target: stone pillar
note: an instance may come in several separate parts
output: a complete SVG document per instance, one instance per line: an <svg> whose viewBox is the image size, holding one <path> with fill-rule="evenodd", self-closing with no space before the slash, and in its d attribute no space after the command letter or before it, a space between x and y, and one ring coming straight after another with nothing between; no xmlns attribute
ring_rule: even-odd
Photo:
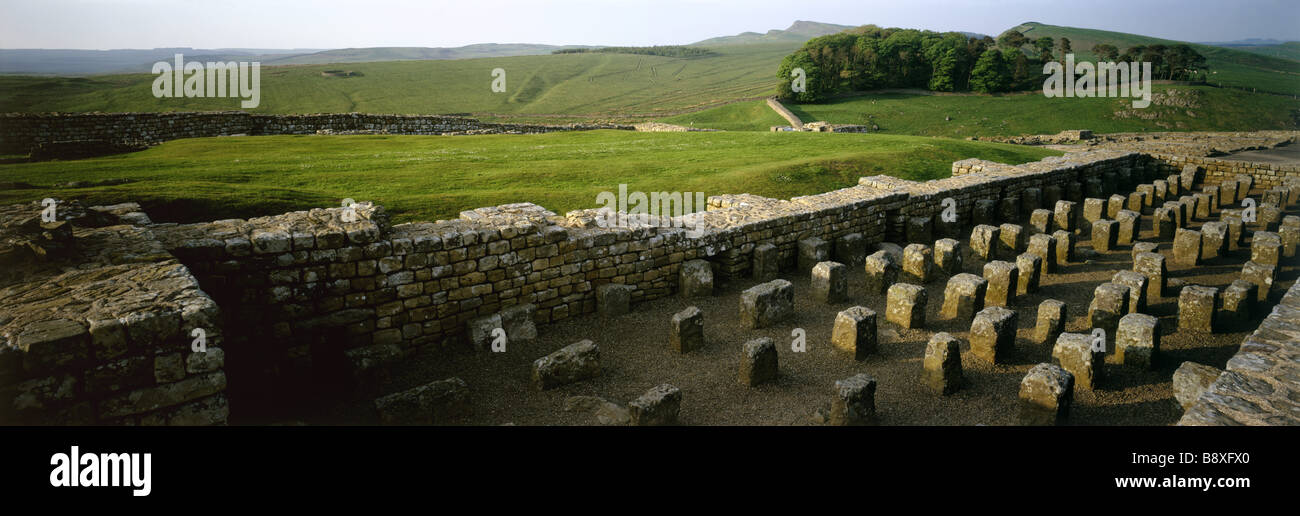
<svg viewBox="0 0 1300 516"><path fill-rule="evenodd" d="M829 244L820 238L816 237L810 237L798 241L798 257L797 261L800 271L808 272L818 263L825 261L829 259Z"/></svg>
<svg viewBox="0 0 1300 516"><path fill-rule="evenodd" d="M1053 215L1052 211L1044 209L1037 209L1032 212L1029 217L1031 230L1032 234L1050 233Z"/></svg>
<svg viewBox="0 0 1300 516"><path fill-rule="evenodd" d="M1094 222L1101 220L1106 218L1106 201L1102 199L1092 198L1084 199L1083 212L1083 223L1090 228Z"/></svg>
<svg viewBox="0 0 1300 516"><path fill-rule="evenodd" d="M617 284L610 283L596 287L596 304L598 313L606 317L614 317L628 313L630 309L631 296L635 287L631 285Z"/></svg>
<svg viewBox="0 0 1300 516"><path fill-rule="evenodd" d="M770 281L778 278L779 272L780 259L778 248L774 245L765 243L755 247L753 257L753 261L751 274L753 279L760 281Z"/></svg>
<svg viewBox="0 0 1300 516"><path fill-rule="evenodd" d="M958 340L950 334L945 332L940 332L933 335L927 345L923 360L922 382L934 392L941 395L949 395L959 389L962 383L963 375Z"/></svg>
<svg viewBox="0 0 1300 516"><path fill-rule="evenodd" d="M1258 295L1259 286L1244 280L1239 279L1233 281L1223 292L1221 301L1222 305L1218 313L1221 330L1232 331L1243 327L1249 320L1253 311L1253 307Z"/></svg>
<svg viewBox="0 0 1300 516"><path fill-rule="evenodd" d="M904 254L902 270L904 281L920 284L929 283L933 261L933 251L928 245L920 244L909 244L904 250Z"/></svg>
<svg viewBox="0 0 1300 516"><path fill-rule="evenodd" d="M702 311L696 307L692 306L674 314L670 322L670 348L679 353L686 353L704 347L704 333Z"/></svg>
<svg viewBox="0 0 1300 516"><path fill-rule="evenodd" d="M1076 241L1074 232L1059 230L1052 234L1056 242L1056 264L1063 266L1074 260L1074 252Z"/></svg>
<svg viewBox="0 0 1300 516"><path fill-rule="evenodd" d="M988 199L981 199L974 201L972 209L972 224L977 225L993 225L997 222L996 211L996 201Z"/></svg>
<svg viewBox="0 0 1300 516"><path fill-rule="evenodd" d="M1161 333L1160 320L1156 317L1149 315L1137 313L1132 313L1125 316L1120 320L1116 340L1116 360L1122 364L1146 370L1153 369L1159 353Z"/></svg>
<svg viewBox="0 0 1300 516"><path fill-rule="evenodd" d="M1091 236L1093 249L1098 252L1107 252L1115 248L1117 242L1118 232L1118 226L1117 222L1107 219L1103 219L1094 222L1092 226L1092 232Z"/></svg>
<svg viewBox="0 0 1300 516"><path fill-rule="evenodd" d="M1116 239L1117 244L1123 246L1132 245L1138 236L1140 228L1140 213L1128 210L1121 210L1117 216L1118 232Z"/></svg>
<svg viewBox="0 0 1300 516"><path fill-rule="evenodd" d="M867 356L875 353L877 349L877 336L876 313L866 307L856 306L838 313L834 322L832 334L832 344L834 348L852 353L856 361L864 360Z"/></svg>
<svg viewBox="0 0 1300 516"><path fill-rule="evenodd" d="M1063 424L1068 418L1073 392L1074 377L1071 373L1055 365L1043 363L1032 367L1020 384L1018 410L1018 424L1025 426L1053 426Z"/></svg>
<svg viewBox="0 0 1300 516"><path fill-rule="evenodd" d="M1148 301L1162 299L1166 290L1167 271L1163 254L1154 253L1139 253L1135 259L1134 266L1135 271L1143 274L1148 280Z"/></svg>
<svg viewBox="0 0 1300 516"><path fill-rule="evenodd" d="M852 426L875 425L877 416L874 400L877 382L875 378L868 374L862 373L844 380L835 381L835 396L832 401L829 423L832 426Z"/></svg>
<svg viewBox="0 0 1300 516"><path fill-rule="evenodd" d="M1116 194L1109 197L1106 207L1106 214L1105 218L1110 219L1117 219L1119 212L1126 208L1127 199L1125 196Z"/></svg>
<svg viewBox="0 0 1300 516"><path fill-rule="evenodd" d="M1218 288L1195 285L1189 285L1182 288L1179 298L1178 307L1178 330L1183 331L1191 331L1212 333L1215 329L1213 324L1218 292Z"/></svg>
<svg viewBox="0 0 1300 516"><path fill-rule="evenodd" d="M742 292L740 299L740 311L742 326L749 329L757 329L772 326L789 318L793 313L793 287L791 283L782 279L778 279L755 286Z"/></svg>
<svg viewBox="0 0 1300 516"><path fill-rule="evenodd" d="M1018 315L1016 311L1001 307L986 307L976 315L971 325L970 334L970 350L973 355L993 364L1003 363L1014 350L1018 320Z"/></svg>
<svg viewBox="0 0 1300 516"><path fill-rule="evenodd" d="M963 261L961 245L959 241L951 238L947 238L936 241L934 251L934 265L941 272L950 276L956 274L961 273L963 269Z"/></svg>
<svg viewBox="0 0 1300 516"><path fill-rule="evenodd" d="M1177 228L1176 216L1171 208L1167 206L1162 206L1154 210L1153 219L1153 228L1156 238L1172 238Z"/></svg>
<svg viewBox="0 0 1300 516"><path fill-rule="evenodd" d="M839 237L835 242L835 260L850 267L855 267L863 265L866 255L866 242L861 233L850 233Z"/></svg>
<svg viewBox="0 0 1300 516"><path fill-rule="evenodd" d="M874 295L884 294L889 286L897 282L899 275L900 267L889 253L882 250L871 255L865 260L866 288L868 293Z"/></svg>
<svg viewBox="0 0 1300 516"><path fill-rule="evenodd" d="M770 338L764 337L746 342L743 346L738 378L740 384L751 387L776 380L779 371L777 350L774 341Z"/></svg>
<svg viewBox="0 0 1300 516"><path fill-rule="evenodd" d="M988 282L984 279L969 273L961 273L950 278L945 289L943 303L940 314L942 318L966 320L972 318L976 312L982 309Z"/></svg>
<svg viewBox="0 0 1300 516"><path fill-rule="evenodd" d="M1036 255L1028 253L1022 253L1016 259L1018 282L1017 295L1025 295L1038 292L1040 277L1040 272L1043 267L1043 262L1041 258Z"/></svg>
<svg viewBox="0 0 1300 516"><path fill-rule="evenodd" d="M1202 225L1201 232L1202 258L1208 260L1226 256L1228 240L1228 226L1221 222L1207 222Z"/></svg>
<svg viewBox="0 0 1300 516"><path fill-rule="evenodd" d="M1273 285L1277 279L1277 267L1260 264L1253 261L1247 261L1242 268L1241 279L1257 286L1257 301L1262 302L1267 301Z"/></svg>
<svg viewBox="0 0 1300 516"><path fill-rule="evenodd" d="M1077 386L1084 389L1096 389L1102 381L1105 351L1094 345L1090 334L1062 333L1057 340L1052 353L1053 362L1073 375Z"/></svg>
<svg viewBox="0 0 1300 516"><path fill-rule="evenodd" d="M999 256L1005 258L1012 259L1023 251L1025 238L1022 226L1008 223L1000 225L999 242Z"/></svg>
<svg viewBox="0 0 1300 516"><path fill-rule="evenodd" d="M1199 265L1201 261L1201 252L1202 248L1201 237L1201 232L1183 228L1179 228L1176 233L1173 245L1173 250L1174 262L1184 265L1193 266Z"/></svg>
<svg viewBox="0 0 1300 516"><path fill-rule="evenodd" d="M1069 232L1073 232L1078 228L1076 214L1076 203L1069 201L1059 201L1055 203L1054 218L1054 222L1057 228Z"/></svg>
<svg viewBox="0 0 1300 516"><path fill-rule="evenodd" d="M630 402L628 407L631 426L667 426L677 424L682 396L680 389L669 384L662 384L648 391L636 399Z"/></svg>
<svg viewBox="0 0 1300 516"><path fill-rule="evenodd" d="M1128 287L1130 295L1129 306L1129 313L1145 313L1147 309L1148 281L1147 277L1140 272L1132 271L1119 271L1113 275L1111 282L1120 285Z"/></svg>
<svg viewBox="0 0 1300 516"><path fill-rule="evenodd" d="M1040 258L1042 267L1039 272L1041 277L1045 277L1048 273L1057 271L1058 266L1057 261L1056 238L1050 235L1044 234L1038 234L1031 237L1029 241L1027 252Z"/></svg>
<svg viewBox="0 0 1300 516"><path fill-rule="evenodd" d="M984 277L987 282L984 306L1011 306L1015 300L1018 283L1018 270L1016 266L1008 262L1002 261L993 261L984 266Z"/></svg>
<svg viewBox="0 0 1300 516"><path fill-rule="evenodd" d="M922 286L905 283L896 283L889 288L887 298L887 310L886 317L888 321L907 329L920 328L924 326L927 300L927 294Z"/></svg>
<svg viewBox="0 0 1300 516"><path fill-rule="evenodd" d="M1262 231L1258 231L1253 234L1251 241L1251 261L1264 265L1275 267L1279 265L1282 252L1281 237L1276 233Z"/></svg>
<svg viewBox="0 0 1300 516"><path fill-rule="evenodd" d="M970 245L974 254L983 260L990 260L996 258L996 249L1000 242L1000 228L988 225L977 225L972 230Z"/></svg>
<svg viewBox="0 0 1300 516"><path fill-rule="evenodd" d="M1108 341L1113 339L1117 328L1119 319L1129 312L1128 307L1130 297L1129 288L1122 285L1107 282L1100 285L1094 290L1094 297L1090 304L1088 314L1090 327L1105 329Z"/></svg>
<svg viewBox="0 0 1300 516"><path fill-rule="evenodd" d="M1131 250L1131 258L1135 263L1137 255L1144 253L1154 253L1158 252L1159 244L1152 242L1135 242Z"/></svg>
<svg viewBox="0 0 1300 516"><path fill-rule="evenodd" d="M1034 337L1035 342L1041 344L1049 344L1055 342L1056 338L1063 332L1067 311L1067 304L1061 301L1052 299L1048 299L1039 304Z"/></svg>
<svg viewBox="0 0 1300 516"><path fill-rule="evenodd" d="M822 303L832 304L842 302L848 298L848 288L847 267L839 262L819 262L811 271L811 285L813 293L813 299Z"/></svg>
<svg viewBox="0 0 1300 516"><path fill-rule="evenodd" d="M907 219L906 236L908 242L913 243L928 243L933 241L933 223L931 217L911 217Z"/></svg>

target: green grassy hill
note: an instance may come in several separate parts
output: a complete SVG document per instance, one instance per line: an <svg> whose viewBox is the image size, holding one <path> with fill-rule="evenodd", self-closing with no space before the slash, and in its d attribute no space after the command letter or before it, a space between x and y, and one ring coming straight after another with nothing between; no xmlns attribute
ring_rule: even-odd
<svg viewBox="0 0 1300 516"><path fill-rule="evenodd" d="M553 114L613 118L633 114L670 115L680 111L705 108L744 98L772 94L773 76L782 58L797 48L798 43L722 46L711 56L688 58L593 53L431 61L416 61L263 67L261 77L262 103L254 112L275 113L357 112L412 114L465 112L519 115ZM0 77L0 112L99 111L103 112L218 110L238 109L237 99L183 98L154 98L151 92L152 74L98 76L86 78ZM492 69L506 70L507 92L491 92ZM322 77L321 71L340 68L362 74L355 77Z"/></svg>
<svg viewBox="0 0 1300 516"><path fill-rule="evenodd" d="M1263 91L1293 95L1300 94L1300 62L1230 48L1191 43L1186 43L1206 57L1207 65L1212 74L1208 80L1212 83L1236 87L1253 88ZM1069 38L1075 55L1090 60L1095 59L1090 50L1096 43L1110 43L1122 51L1134 45L1171 44L1185 43L1176 41L1126 33L1049 25L1031 22L1012 28L1021 32L1031 40L1045 36L1059 40L1062 36Z"/></svg>
<svg viewBox="0 0 1300 516"><path fill-rule="evenodd" d="M1058 152L1032 147L905 136L800 133L796 134L727 132L641 133L622 131L592 131L530 135L438 136L277 136L205 138L173 141L136 153L82 160L0 164L0 182L26 182L34 187L0 189L0 204L37 200L51 196L95 203L140 202L156 221L193 221L278 214L285 211L337 205L343 197L385 204L398 222L455 218L461 210L514 202L534 202L557 212L597 207L596 194L628 184L630 190L700 192L710 195L745 192L780 198L818 193L855 184L860 176L884 174L919 180L948 176L952 161L974 157L1009 163L1032 161ZM61 182L133 179L124 185L66 189Z"/></svg>
<svg viewBox="0 0 1300 516"><path fill-rule="evenodd" d="M884 133L955 137L1047 134L1069 129L1089 129L1099 132L1125 132L1174 130L1197 131L1227 131L1273 129L1296 129L1300 118L1300 101L1285 97L1204 86L1178 86L1154 85L1152 105L1144 109L1132 109L1130 100L1117 98L1047 98L1040 94L1024 94L1000 96L974 95L928 95L889 93L851 97L818 104L786 104L804 123L818 120L836 123L878 125ZM742 103L666 118L662 122L685 125L694 120L696 127L711 127L732 130L767 131L771 125L788 125L760 102ZM771 117L741 116L756 113L761 106ZM1190 103L1188 107L1168 105Z"/></svg>
<svg viewBox="0 0 1300 516"><path fill-rule="evenodd" d="M789 28L782 30L776 29L770 30L766 33L747 32L735 35L711 38L690 44L698 46L714 46L771 43L791 43L800 44L812 38L825 35L834 34L854 27L854 26L805 21L795 21Z"/></svg>
<svg viewBox="0 0 1300 516"><path fill-rule="evenodd" d="M1295 61L1300 61L1300 42L1295 41L1291 41L1275 45L1262 45L1240 46L1235 45L1227 48L1283 59L1287 59Z"/></svg>
<svg viewBox="0 0 1300 516"><path fill-rule="evenodd" d="M338 49L284 57L262 61L263 65L314 64L371 62L402 60L437 60L519 56L526 55L547 55L558 49L586 48L582 46L561 46L534 44L501 44L490 43L469 45L458 47L375 47Z"/></svg>

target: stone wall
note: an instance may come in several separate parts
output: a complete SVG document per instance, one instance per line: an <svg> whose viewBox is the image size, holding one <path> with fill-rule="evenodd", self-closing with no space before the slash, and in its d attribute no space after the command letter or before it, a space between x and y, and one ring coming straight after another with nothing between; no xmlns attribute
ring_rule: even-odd
<svg viewBox="0 0 1300 516"><path fill-rule="evenodd" d="M573 130L608 129L632 130L632 126L600 124L538 125L485 123L469 117L430 115L383 115L354 113L297 115L269 115L233 111L215 112L40 114L12 113L0 114L0 151L27 153L40 144L78 142L100 144L151 145L174 139L218 136L335 133L408 134L419 135L505 133L538 133Z"/></svg>

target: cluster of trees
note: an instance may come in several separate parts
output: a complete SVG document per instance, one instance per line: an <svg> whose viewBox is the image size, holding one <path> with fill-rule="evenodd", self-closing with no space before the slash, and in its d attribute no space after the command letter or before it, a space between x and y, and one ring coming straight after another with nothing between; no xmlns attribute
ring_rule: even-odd
<svg viewBox="0 0 1300 516"><path fill-rule="evenodd" d="M685 58L713 55L713 51L707 48L675 45L666 45L664 46L636 47L616 47L582 48L564 49L554 50L552 54L603 53L649 55L657 56Z"/></svg>
<svg viewBox="0 0 1300 516"><path fill-rule="evenodd" d="M1166 45L1160 44L1146 46L1142 45L1130 47L1122 53L1113 45L1102 43L1093 46L1091 50L1099 61L1126 62L1151 62L1154 78L1166 80L1203 80L1206 76L1206 58L1187 44Z"/></svg>
<svg viewBox="0 0 1300 516"><path fill-rule="evenodd" d="M816 102L840 93L881 88L917 88L935 91L971 91L985 93L1037 89L1043 87L1043 64L1061 60L1073 51L1069 38L1040 37L1032 40L1015 30L1004 32L995 40L987 36L978 38L955 32L941 33L911 29L884 28L868 25L840 33L812 39L784 59L778 71L778 98L803 102ZM1156 78L1175 79L1187 76L1190 70L1203 70L1205 59L1186 45L1133 47L1121 55L1112 45L1099 45L1092 50L1102 59L1114 54L1115 60L1151 61ZM795 68L804 70L803 92L793 92Z"/></svg>

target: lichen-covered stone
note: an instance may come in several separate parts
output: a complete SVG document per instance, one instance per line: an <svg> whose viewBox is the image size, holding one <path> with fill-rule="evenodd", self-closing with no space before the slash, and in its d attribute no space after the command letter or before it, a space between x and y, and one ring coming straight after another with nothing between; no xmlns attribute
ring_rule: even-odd
<svg viewBox="0 0 1300 516"><path fill-rule="evenodd" d="M777 350L772 339L765 337L746 342L743 346L738 377L740 384L750 387L773 381L777 378L779 369Z"/></svg>
<svg viewBox="0 0 1300 516"><path fill-rule="evenodd" d="M1034 335L1034 342L1041 344L1049 344L1054 343L1056 339L1064 330L1067 308L1066 302L1052 299L1046 299L1038 306L1036 325Z"/></svg>
<svg viewBox="0 0 1300 516"><path fill-rule="evenodd" d="M832 344L834 348L852 353L856 360L863 360L868 356L875 353L877 348L877 336L876 313L865 307L855 306L838 313L833 324L832 335Z"/></svg>
<svg viewBox="0 0 1300 516"><path fill-rule="evenodd" d="M927 294L923 286L905 283L897 283L889 288L887 299L886 320L907 329L919 328L924 327L927 302Z"/></svg>
<svg viewBox="0 0 1300 516"><path fill-rule="evenodd" d="M963 380L959 343L955 337L945 332L940 332L933 335L928 342L923 360L922 382L934 392L943 395L951 394L960 388Z"/></svg>
<svg viewBox="0 0 1300 516"><path fill-rule="evenodd" d="M846 379L835 381L835 394L832 400L829 424L833 426L857 426L874 425L877 421L877 416L875 403L876 379L868 374L862 373Z"/></svg>
<svg viewBox="0 0 1300 516"><path fill-rule="evenodd" d="M910 244L904 248L904 255L902 269L904 281L920 284L924 284L929 282L933 265L933 251L928 245L920 244Z"/></svg>
<svg viewBox="0 0 1300 516"><path fill-rule="evenodd" d="M1178 309L1178 327L1180 331L1214 332L1214 318L1218 293L1218 288L1195 285L1188 285L1183 288L1179 296Z"/></svg>
<svg viewBox="0 0 1300 516"><path fill-rule="evenodd" d="M673 315L670 321L670 348L679 353L685 353L703 348L704 340L703 314L699 308L691 306Z"/></svg>
<svg viewBox="0 0 1300 516"><path fill-rule="evenodd" d="M942 318L950 320L952 319L965 320L972 318L974 314L983 309L987 286L987 280L969 273L961 273L950 278L944 292L944 299L940 314Z"/></svg>
<svg viewBox="0 0 1300 516"><path fill-rule="evenodd" d="M714 281L713 269L709 262L704 260L691 260L683 263L679 273L679 291L681 297L687 299L699 297L707 297L713 295Z"/></svg>
<svg viewBox="0 0 1300 516"><path fill-rule="evenodd" d="M986 307L975 316L970 329L970 349L972 354L987 362L995 364L1003 363L1014 349L1018 320L1018 314L1013 310L1001 307Z"/></svg>
<svg viewBox="0 0 1300 516"><path fill-rule="evenodd" d="M600 354L597 346L590 340L583 340L558 350L533 362L532 371L533 383L541 391L593 378L601 373Z"/></svg>
<svg viewBox="0 0 1300 516"><path fill-rule="evenodd" d="M780 323L793 315L793 285L786 280L778 279L755 286L742 292L740 299L740 311L742 326L751 329L757 329L771 326Z"/></svg>
<svg viewBox="0 0 1300 516"><path fill-rule="evenodd" d="M1097 389L1103 376L1105 350L1098 346L1094 346L1092 334L1062 333L1058 338L1052 352L1053 363L1059 366L1073 375L1077 386L1084 389Z"/></svg>
<svg viewBox="0 0 1300 516"><path fill-rule="evenodd" d="M1117 361L1127 366L1132 366L1142 369L1152 369L1159 354L1161 333L1160 321L1157 317L1138 313L1132 313L1125 316L1120 320L1116 337L1116 348L1115 355Z"/></svg>
<svg viewBox="0 0 1300 516"><path fill-rule="evenodd" d="M1018 415L1018 424L1025 426L1051 426L1063 424L1068 418L1073 396L1074 377L1070 372L1058 366L1044 363L1034 366L1021 381L1019 392Z"/></svg>
<svg viewBox="0 0 1300 516"><path fill-rule="evenodd" d="M847 266L836 262L822 262L813 267L811 274L811 286L814 300L824 303L838 303L848 299L848 289Z"/></svg>
<svg viewBox="0 0 1300 516"><path fill-rule="evenodd" d="M894 260L890 254L884 251L878 251L866 259L865 266L866 277L865 277L867 293L877 295L885 293L889 287L898 281L901 268L899 264Z"/></svg>
<svg viewBox="0 0 1300 516"><path fill-rule="evenodd" d="M1186 410L1196 403L1198 399L1223 372L1219 369L1198 363L1188 361L1182 363L1173 374L1172 385L1175 398L1183 409Z"/></svg>
<svg viewBox="0 0 1300 516"><path fill-rule="evenodd" d="M630 421L631 426L665 426L674 425L678 423L682 394L679 388L669 384L663 384L653 388L629 403Z"/></svg>

